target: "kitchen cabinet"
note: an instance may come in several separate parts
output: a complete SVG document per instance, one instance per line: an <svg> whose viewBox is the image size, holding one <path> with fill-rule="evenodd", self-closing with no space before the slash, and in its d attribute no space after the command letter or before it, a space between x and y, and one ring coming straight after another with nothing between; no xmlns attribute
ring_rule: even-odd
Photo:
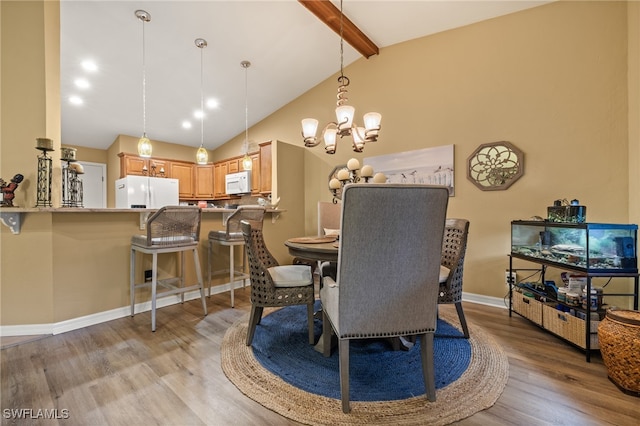
<svg viewBox="0 0 640 426"><path fill-rule="evenodd" d="M224 162L214 163L214 176L213 180L214 186L214 199L223 199L227 197L225 191L225 177L227 173L228 169L228 164L225 160Z"/></svg>
<svg viewBox="0 0 640 426"><path fill-rule="evenodd" d="M153 158L144 158L133 154L119 153L120 161L120 174L119 179L129 175L146 176L167 177L167 161Z"/></svg>
<svg viewBox="0 0 640 426"><path fill-rule="evenodd" d="M590 361L590 352L599 348L597 332L600 321L604 316L608 300L618 303L623 300L631 298L634 310L638 310L639 278L637 264L637 225L590 223L557 223L545 221L512 221L511 226L511 252L509 256L509 267L510 277L520 269L513 266L513 259L520 259L539 265L536 269L526 269L528 277L532 276L531 271L537 270L540 276L539 282L509 282L509 315L514 312L587 352L586 359ZM548 267L566 270L569 274L567 285L554 286L544 278ZM601 288L593 285L593 279L607 279ZM631 285L628 280L633 278L633 286L630 291Z"/></svg>
<svg viewBox="0 0 640 426"><path fill-rule="evenodd" d="M260 183L261 179L260 170L260 153L255 153L250 155L252 161L251 186L251 192L255 195L260 193Z"/></svg>
<svg viewBox="0 0 640 426"><path fill-rule="evenodd" d="M190 199L195 197L195 181L194 164L192 163L172 161L169 164L169 172L168 177L174 178L179 180L179 199Z"/></svg>
<svg viewBox="0 0 640 426"><path fill-rule="evenodd" d="M214 167L211 163L211 165L195 165L195 198L209 200L214 198Z"/></svg>
<svg viewBox="0 0 640 426"><path fill-rule="evenodd" d="M271 141L259 144L259 169L253 169L259 172L260 179L259 186L259 192L266 195L270 194L272 190L272 160Z"/></svg>
<svg viewBox="0 0 640 426"><path fill-rule="evenodd" d="M240 160L236 158L237 159L233 159L227 160L228 166L227 174L228 173L235 173L239 171L240 171Z"/></svg>

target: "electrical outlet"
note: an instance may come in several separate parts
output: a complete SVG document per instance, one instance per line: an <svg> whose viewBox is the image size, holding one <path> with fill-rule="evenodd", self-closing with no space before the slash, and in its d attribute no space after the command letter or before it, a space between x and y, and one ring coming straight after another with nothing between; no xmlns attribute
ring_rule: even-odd
<svg viewBox="0 0 640 426"><path fill-rule="evenodd" d="M509 270L506 270L505 273L505 285L508 286L511 284L515 285L517 282L517 275L515 271L510 273Z"/></svg>

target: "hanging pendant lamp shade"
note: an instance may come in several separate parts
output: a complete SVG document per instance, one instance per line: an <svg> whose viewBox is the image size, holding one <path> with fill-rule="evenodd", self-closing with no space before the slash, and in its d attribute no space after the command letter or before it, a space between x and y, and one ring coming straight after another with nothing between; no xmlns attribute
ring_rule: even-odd
<svg viewBox="0 0 640 426"><path fill-rule="evenodd" d="M204 112L203 89L203 49L207 47L207 43L205 39L199 38L195 40L195 44L200 50L201 57L200 76L200 100L201 112L200 116L201 120L201 142L199 147L196 153L196 162L201 165L206 165L208 162L208 154L207 150L203 147L204 139Z"/></svg>
<svg viewBox="0 0 640 426"><path fill-rule="evenodd" d="M145 23L150 22L151 18L150 14L143 10L136 10L135 15L142 24L142 92L143 114L143 135L138 142L137 148L139 156L147 158L151 157L152 151L152 146L150 141L146 134L146 74L145 51Z"/></svg>

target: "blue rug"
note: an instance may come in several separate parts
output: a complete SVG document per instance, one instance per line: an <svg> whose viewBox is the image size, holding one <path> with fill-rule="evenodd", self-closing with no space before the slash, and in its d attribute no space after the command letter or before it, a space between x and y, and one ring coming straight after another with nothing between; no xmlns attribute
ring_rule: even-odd
<svg viewBox="0 0 640 426"><path fill-rule="evenodd" d="M263 317L256 329L252 346L255 358L263 367L294 387L318 395L340 400L338 350L334 350L331 357L326 358L308 344L306 305L282 308ZM350 345L350 397L352 401L386 401L401 400L425 394L421 363L419 342L408 351L393 351L388 341L368 339L352 341ZM462 337L462 332L440 318L434 342L434 353L437 389L441 389L459 379L469 366L471 358L471 343ZM321 335L322 327L321 320L315 319L314 324L316 339Z"/></svg>

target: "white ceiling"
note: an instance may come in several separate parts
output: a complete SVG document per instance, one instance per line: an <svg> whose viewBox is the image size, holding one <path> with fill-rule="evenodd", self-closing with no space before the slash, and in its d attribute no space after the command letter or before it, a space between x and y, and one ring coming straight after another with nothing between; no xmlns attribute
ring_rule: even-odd
<svg viewBox="0 0 640 426"><path fill-rule="evenodd" d="M249 126L256 123L340 70L339 37L296 0L124 1L89 1L61 0L61 68L62 144L107 149L119 134L141 136L143 129L142 76L142 23L135 17L134 10L143 9L150 13L151 21L145 24L146 92L146 133L151 139L198 147L201 139L200 122L193 113L200 108L200 50L194 45L195 38L204 38L209 44L203 51L203 98L216 98L221 105L216 109L205 109L204 132L205 147L212 150L245 130L245 71L240 64L244 59L253 63L247 72ZM344 0L343 13L381 48L401 42L547 3L549 1L510 1L458 0L387 1ZM84 71L79 64L86 59L93 59L100 68L92 73ZM359 58L356 50L345 44L345 66ZM86 78L92 86L83 90L77 88L73 81L80 77ZM81 96L84 102L80 107L67 101L71 95ZM180 124L186 119L194 126L186 131Z"/></svg>

